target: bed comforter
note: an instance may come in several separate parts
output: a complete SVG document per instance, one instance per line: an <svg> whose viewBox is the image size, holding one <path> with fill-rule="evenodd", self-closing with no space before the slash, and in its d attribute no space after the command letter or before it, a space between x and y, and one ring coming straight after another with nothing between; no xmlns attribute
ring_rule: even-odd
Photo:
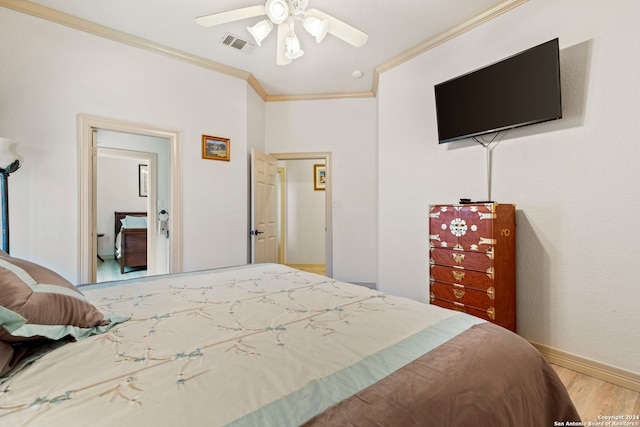
<svg viewBox="0 0 640 427"><path fill-rule="evenodd" d="M102 334L59 346L13 373L0 384L0 425L51 426L89 425L94 426L284 426L305 425L348 426L466 426L470 425L531 426L553 425L554 421L578 420L578 414L554 371L531 345L512 332L470 316L274 264L261 264L244 267L130 280L82 287L83 294L104 313L132 316L130 320Z"/></svg>

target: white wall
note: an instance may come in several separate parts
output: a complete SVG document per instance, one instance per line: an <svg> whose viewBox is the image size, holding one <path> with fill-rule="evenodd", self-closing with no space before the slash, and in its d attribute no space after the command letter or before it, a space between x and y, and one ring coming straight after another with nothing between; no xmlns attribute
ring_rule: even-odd
<svg viewBox="0 0 640 427"><path fill-rule="evenodd" d="M493 198L500 202L517 203L517 225L518 333L532 341L635 372L640 372L639 318L640 228L635 223L640 204L636 189L640 178L640 146L637 142L640 83L637 74L640 67L640 33L637 29L640 3L632 1L615 1L615 7L604 2L569 0L558 2L533 0L382 75L379 94L379 223L379 278L381 290L427 301L428 293L427 203L456 201L461 197L486 198L484 148L468 143L437 145L433 85L553 38L560 38L564 119L507 132L493 151ZM478 108L482 108L482 99L477 99Z"/></svg>
<svg viewBox="0 0 640 427"><path fill-rule="evenodd" d="M75 283L78 277L78 155L77 116L81 113L180 131L182 171L184 270L192 270L245 263L247 251L247 199L245 191L237 189L247 187L247 85L244 81L101 38L0 7L0 135L20 140L19 152L26 158L23 167L10 177L11 254L51 267ZM231 162L224 162L201 159L201 134L231 138Z"/></svg>
<svg viewBox="0 0 640 427"><path fill-rule="evenodd" d="M273 153L332 152L333 230L333 277L345 281L376 282L376 191L376 100L374 98L266 103L266 150Z"/></svg>

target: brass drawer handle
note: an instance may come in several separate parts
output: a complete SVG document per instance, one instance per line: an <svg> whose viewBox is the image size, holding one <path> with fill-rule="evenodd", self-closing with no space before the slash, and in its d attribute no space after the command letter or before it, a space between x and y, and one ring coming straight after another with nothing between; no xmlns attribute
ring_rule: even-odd
<svg viewBox="0 0 640 427"><path fill-rule="evenodd" d="M479 240L478 245L483 245L481 244L495 246L497 243L497 239L495 239L480 237Z"/></svg>
<svg viewBox="0 0 640 427"><path fill-rule="evenodd" d="M493 287L489 287L486 292L490 299L494 300L495 298L495 288Z"/></svg>
<svg viewBox="0 0 640 427"><path fill-rule="evenodd" d="M466 291L458 289L453 289L453 293L454 295L457 299L462 299L464 296Z"/></svg>
<svg viewBox="0 0 640 427"><path fill-rule="evenodd" d="M452 256L455 262L455 263L459 264L463 262L465 257L465 254L463 253L458 253L454 252L453 254L452 252Z"/></svg>
<svg viewBox="0 0 640 427"><path fill-rule="evenodd" d="M492 280L494 280L495 276L495 272L494 267L489 267L486 271L487 276Z"/></svg>
<svg viewBox="0 0 640 427"><path fill-rule="evenodd" d="M466 312L464 304L459 303L457 302L453 302L454 306L453 309L457 311L465 313Z"/></svg>
<svg viewBox="0 0 640 427"><path fill-rule="evenodd" d="M487 312L488 315L491 320L495 320L495 309L496 308L492 307L488 309Z"/></svg>
<svg viewBox="0 0 640 427"><path fill-rule="evenodd" d="M464 279L465 273L464 271L457 271L453 270L452 273L454 277L457 281L461 281Z"/></svg>

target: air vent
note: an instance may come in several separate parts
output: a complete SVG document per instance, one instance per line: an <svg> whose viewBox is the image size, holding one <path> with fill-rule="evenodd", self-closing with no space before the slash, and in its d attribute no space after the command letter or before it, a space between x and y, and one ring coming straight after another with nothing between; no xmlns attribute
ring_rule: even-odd
<svg viewBox="0 0 640 427"><path fill-rule="evenodd" d="M247 54L251 53L255 49L256 45L247 40L243 39L238 36L234 35L230 33L226 33L223 37L220 42L221 44L226 45Z"/></svg>

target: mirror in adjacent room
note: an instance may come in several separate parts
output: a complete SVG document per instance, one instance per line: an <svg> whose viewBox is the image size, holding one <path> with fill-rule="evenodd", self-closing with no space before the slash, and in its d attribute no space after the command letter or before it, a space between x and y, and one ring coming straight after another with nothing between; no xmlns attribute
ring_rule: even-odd
<svg viewBox="0 0 640 427"><path fill-rule="evenodd" d="M96 282L126 279L169 272L169 240L165 231L161 234L154 219L160 211L168 209L167 203L170 197L169 173L169 141L163 138L106 130L97 128L96 191L96 203L95 218L97 242Z"/></svg>

